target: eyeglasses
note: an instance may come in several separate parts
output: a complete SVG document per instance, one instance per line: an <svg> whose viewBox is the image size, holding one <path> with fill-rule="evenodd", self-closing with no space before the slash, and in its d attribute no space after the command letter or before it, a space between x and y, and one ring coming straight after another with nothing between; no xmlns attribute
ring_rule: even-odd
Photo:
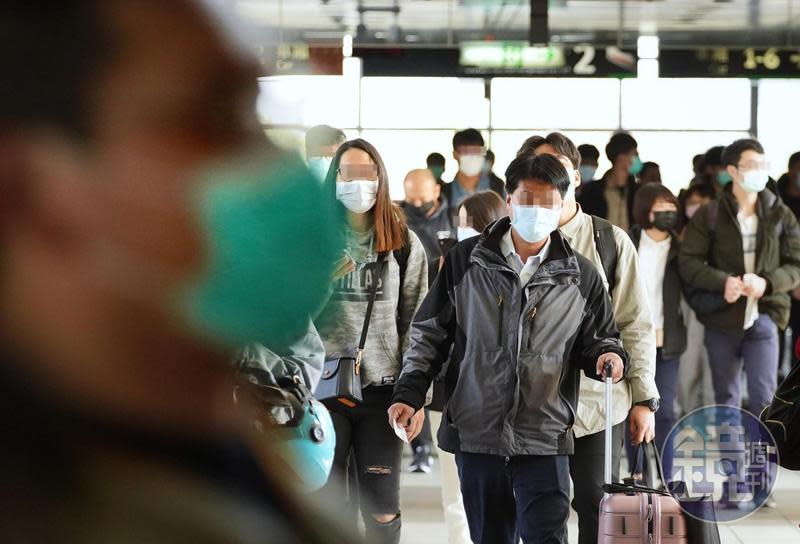
<svg viewBox="0 0 800 544"><path fill-rule="evenodd" d="M378 180L378 169L377 165L371 164L363 165L362 163L357 165L340 165L337 171L341 181L363 180L376 181Z"/></svg>

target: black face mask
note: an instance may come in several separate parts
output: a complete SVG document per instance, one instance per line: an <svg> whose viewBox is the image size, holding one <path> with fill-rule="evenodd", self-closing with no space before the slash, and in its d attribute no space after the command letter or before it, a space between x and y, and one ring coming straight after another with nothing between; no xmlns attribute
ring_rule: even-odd
<svg viewBox="0 0 800 544"><path fill-rule="evenodd" d="M426 215L432 210L434 206L434 202L428 202L419 206L410 206L411 210L412 209L421 215Z"/></svg>
<svg viewBox="0 0 800 544"><path fill-rule="evenodd" d="M653 227L659 230L667 232L674 231L677 226L678 218L677 212L673 211L656 211L654 215Z"/></svg>

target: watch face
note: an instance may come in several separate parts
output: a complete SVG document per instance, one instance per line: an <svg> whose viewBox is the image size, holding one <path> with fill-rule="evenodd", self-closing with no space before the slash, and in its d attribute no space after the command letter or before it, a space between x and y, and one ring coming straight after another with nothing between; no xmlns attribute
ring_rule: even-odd
<svg viewBox="0 0 800 544"><path fill-rule="evenodd" d="M649 405L650 409L654 412L655 412L659 409L660 405L660 399L658 398L654 398L650 400Z"/></svg>

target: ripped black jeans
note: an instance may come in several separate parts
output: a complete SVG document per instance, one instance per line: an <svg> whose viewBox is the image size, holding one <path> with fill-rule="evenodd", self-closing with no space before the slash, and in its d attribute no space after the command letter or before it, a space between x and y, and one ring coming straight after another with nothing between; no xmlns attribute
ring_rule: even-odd
<svg viewBox="0 0 800 544"><path fill-rule="evenodd" d="M360 507L366 530L367 542L379 544L394 544L399 542L400 522L399 488L403 442L399 439L389 425L387 412L393 391L393 386L370 386L363 389L363 403L354 409L340 408L331 412L336 435L336 442L334 462L329 483L321 491L328 505L341 505L343 496L341 492L347 488L347 460L352 459L356 462ZM373 515L398 515L391 523L377 523ZM356 493L347 493L349 501Z"/></svg>

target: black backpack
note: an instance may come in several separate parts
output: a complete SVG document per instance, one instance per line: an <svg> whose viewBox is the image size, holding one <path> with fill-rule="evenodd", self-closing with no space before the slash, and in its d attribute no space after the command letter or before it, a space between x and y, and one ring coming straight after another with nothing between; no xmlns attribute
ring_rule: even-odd
<svg viewBox="0 0 800 544"><path fill-rule="evenodd" d="M800 470L800 363L796 363L792 370L778 388L770 405L762 411L760 418L770 431L775 439L778 455L779 465L791 470Z"/></svg>
<svg viewBox="0 0 800 544"><path fill-rule="evenodd" d="M594 234L595 246L601 261L602 265L608 284L609 295L612 296L616 283L617 255L617 247L613 232L613 225L608 221L597 216L591 216Z"/></svg>

